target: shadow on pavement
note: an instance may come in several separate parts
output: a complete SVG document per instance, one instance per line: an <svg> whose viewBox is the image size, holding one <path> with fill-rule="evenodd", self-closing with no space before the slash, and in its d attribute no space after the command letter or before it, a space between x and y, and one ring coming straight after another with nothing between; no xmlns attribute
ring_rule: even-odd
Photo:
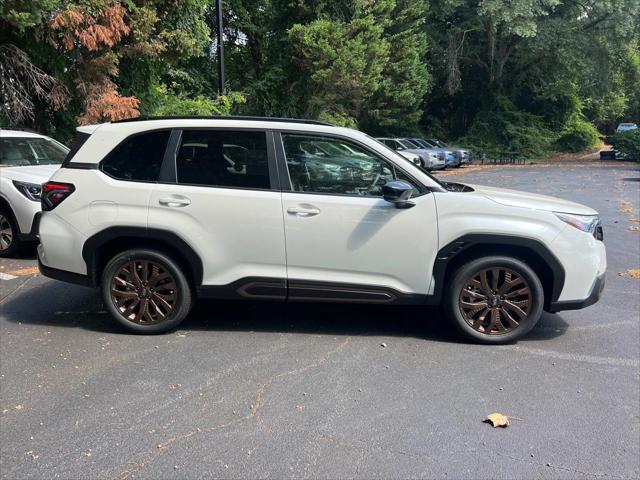
<svg viewBox="0 0 640 480"><path fill-rule="evenodd" d="M191 313L179 327L180 330L242 332L251 331L330 335L412 337L448 343L465 343L436 307L394 306L310 303L220 301L200 300L196 304ZM61 287L53 286L20 289L2 304L2 316L11 322L51 327L78 328L105 333L128 334L125 330L116 323L104 309L98 292L89 289L61 284ZM569 327L559 315L545 313L536 328L521 341L550 339L562 335Z"/></svg>

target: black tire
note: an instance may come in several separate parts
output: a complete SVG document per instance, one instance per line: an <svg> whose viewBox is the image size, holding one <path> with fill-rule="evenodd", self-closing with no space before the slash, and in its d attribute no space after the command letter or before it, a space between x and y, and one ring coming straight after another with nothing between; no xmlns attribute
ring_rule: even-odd
<svg viewBox="0 0 640 480"><path fill-rule="evenodd" d="M193 296L189 282L179 265L165 254L157 251L144 249L134 249L119 253L108 262L101 276L101 290L105 306L115 320L131 332L142 334L160 334L171 330L179 325L190 311L193 301ZM122 280L134 267L137 271L135 278L132 274L128 283ZM112 293L113 287L117 289L120 301ZM146 265L146 276L141 270ZM137 296L128 300L132 293ZM171 304L171 309L164 307ZM139 305L134 305L137 299ZM146 304L146 311L142 306Z"/></svg>
<svg viewBox="0 0 640 480"><path fill-rule="evenodd" d="M454 273L446 287L446 293L443 306L448 318L464 337L477 343L492 344L502 344L509 343L527 334L538 322L542 314L544 302L544 290L539 278L529 266L520 260L503 256L489 256L473 260L459 268ZM494 271L498 271L496 286L503 279L502 286L508 287L508 280L513 279L514 286L508 289L503 296L498 288L494 293L484 294L487 289L470 283L478 284L484 271L484 286L492 291ZM486 307L469 308L466 313L462 309L470 303L464 303L465 299L472 302L477 301L479 305L486 303ZM516 315L515 303L525 304ZM523 296L513 296L526 288L528 292ZM498 325L503 328L507 325L508 331L499 330ZM517 320L515 328L513 322L505 320ZM479 296L486 296L487 300L482 300ZM477 316L469 314L477 311ZM521 313L526 313L525 317L520 317ZM520 278L520 283L515 282ZM509 272L508 278L505 272Z"/></svg>
<svg viewBox="0 0 640 480"><path fill-rule="evenodd" d="M3 238L0 238L0 258L12 257L20 251L23 243L18 239L19 231L15 218L11 211L4 208L0 207L0 234Z"/></svg>

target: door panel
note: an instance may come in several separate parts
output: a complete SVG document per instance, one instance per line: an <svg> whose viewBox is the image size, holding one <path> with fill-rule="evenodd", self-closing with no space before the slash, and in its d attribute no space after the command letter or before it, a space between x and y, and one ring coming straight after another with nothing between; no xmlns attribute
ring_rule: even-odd
<svg viewBox="0 0 640 480"><path fill-rule="evenodd" d="M416 205L408 209L398 209L382 199L294 193L284 192L283 199L287 248L287 270L289 281L302 280L356 284L386 287L409 293L428 294L431 271L437 251L437 227L434 198L430 193L414 199ZM297 207L316 208L320 212L313 216L303 216L286 212Z"/></svg>
<svg viewBox="0 0 640 480"><path fill-rule="evenodd" d="M414 182L415 206L401 210L382 199L382 186L389 181L399 179L413 183L398 167L360 145L343 138L282 133L279 151L282 170L289 172L290 190L282 193L287 252L287 274L290 287L301 282L317 282L318 290L337 283L387 288L404 293L428 294L431 272L437 251L437 221L434 197ZM367 297L385 302L385 295L373 290ZM303 296L310 295L311 285Z"/></svg>
<svg viewBox="0 0 640 480"><path fill-rule="evenodd" d="M203 261L203 286L221 286L242 289L250 279L254 288L259 278L280 279L283 293L286 276L285 244L281 192L268 189L274 184L273 171L274 161L273 154L267 146L267 137L264 131L213 129L194 129L177 132L174 150L164 162L171 162L165 170L175 182L157 184L150 197L148 224L149 228L167 229L180 236L193 248Z"/></svg>
<svg viewBox="0 0 640 480"><path fill-rule="evenodd" d="M150 196L148 227L169 230L178 235L191 245L203 261L203 285L226 285L243 278L256 277L286 278L283 222L280 192L158 184ZM180 206L164 200L188 200L189 204Z"/></svg>

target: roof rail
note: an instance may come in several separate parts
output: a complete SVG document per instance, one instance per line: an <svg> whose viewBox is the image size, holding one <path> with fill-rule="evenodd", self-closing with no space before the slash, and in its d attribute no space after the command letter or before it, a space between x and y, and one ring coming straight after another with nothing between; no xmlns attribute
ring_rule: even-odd
<svg viewBox="0 0 640 480"><path fill-rule="evenodd" d="M275 117L247 116L142 116L121 120L113 121L110 123L122 123L152 120L169 120L184 119L227 120L263 121L276 122L291 123L312 124L329 126L333 126L332 124L317 120L311 120L291 118Z"/></svg>

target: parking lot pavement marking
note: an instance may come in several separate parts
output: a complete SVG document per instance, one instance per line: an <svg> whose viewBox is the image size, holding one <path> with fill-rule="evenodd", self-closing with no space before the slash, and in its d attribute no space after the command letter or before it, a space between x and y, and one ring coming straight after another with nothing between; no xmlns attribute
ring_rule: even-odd
<svg viewBox="0 0 640 480"><path fill-rule="evenodd" d="M534 348L519 346L505 346L500 348L521 352L527 354L550 357L556 359L582 362L605 365L631 367L636 368L640 367L640 361L636 359L626 358L621 358L597 356L576 354L560 352Z"/></svg>
<svg viewBox="0 0 640 480"><path fill-rule="evenodd" d="M17 277L17 276L0 272L0 280L12 280L19 277Z"/></svg>

